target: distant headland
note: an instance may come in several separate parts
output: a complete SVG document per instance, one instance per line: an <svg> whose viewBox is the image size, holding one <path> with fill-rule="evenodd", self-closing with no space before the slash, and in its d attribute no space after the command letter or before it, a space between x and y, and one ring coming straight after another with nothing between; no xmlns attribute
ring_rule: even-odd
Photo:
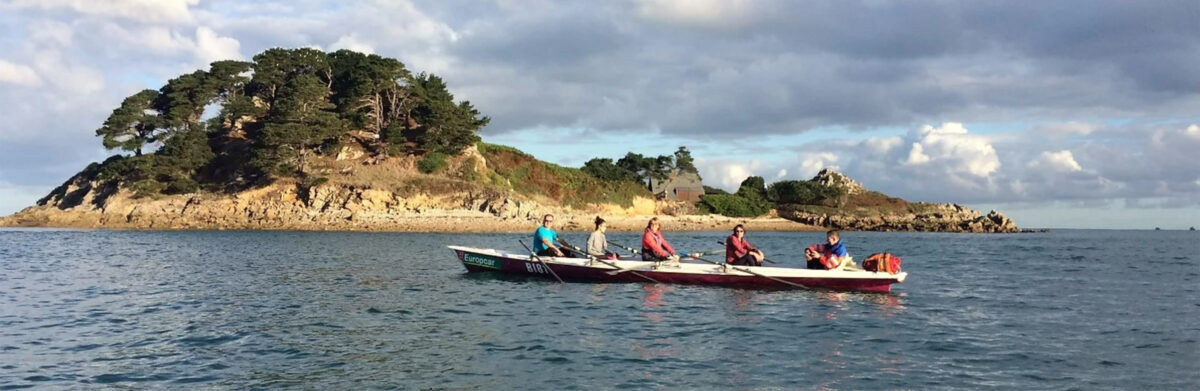
<svg viewBox="0 0 1200 391"><path fill-rule="evenodd" d="M669 230L723 230L742 222L760 230L844 230L978 232L1019 232L1019 227L999 212L981 213L956 204L911 202L868 190L850 178L828 169L805 181L782 181L768 184L760 177L748 177L734 194L704 186L686 147L657 157L629 153L620 159L596 158L575 169L544 162L513 148L481 142L476 133L490 122L467 101L456 101L440 76L412 72L395 59L343 50L327 53L319 50L273 48L254 56L253 61L217 61L210 68L172 78L162 88L142 90L126 98L96 131L105 147L120 153L83 169L29 208L0 219L0 226L142 229L271 229L470 232L527 231L543 213L558 214L566 229L585 230L594 216L605 216L614 230L639 230L650 216L663 216Z"/></svg>

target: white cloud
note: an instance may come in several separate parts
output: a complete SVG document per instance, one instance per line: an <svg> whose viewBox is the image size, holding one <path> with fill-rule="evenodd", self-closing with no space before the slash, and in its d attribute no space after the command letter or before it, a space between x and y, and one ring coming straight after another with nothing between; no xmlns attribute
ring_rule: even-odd
<svg viewBox="0 0 1200 391"><path fill-rule="evenodd" d="M738 187L747 177L756 175L763 167L762 161L756 160L752 160L748 162L724 161L710 161L702 159L696 159L696 165L707 185L721 188L730 191L735 191Z"/></svg>
<svg viewBox="0 0 1200 391"><path fill-rule="evenodd" d="M913 142L911 146L908 156L903 163L910 165L917 165L927 163L932 159L924 153L922 144L918 142Z"/></svg>
<svg viewBox="0 0 1200 391"><path fill-rule="evenodd" d="M1037 132L1051 134L1080 135L1087 135L1092 133L1099 129L1100 125L1091 123L1081 122L1064 122L1062 123L1054 123L1037 126L1033 130Z"/></svg>
<svg viewBox="0 0 1200 391"><path fill-rule="evenodd" d="M966 175L983 178L989 176L999 168L1000 164L994 148L986 138L968 134L967 130L961 123L947 122L938 127L927 125L911 136L915 138L908 157L903 164L917 166L932 164L940 165L939 169L953 175Z"/></svg>
<svg viewBox="0 0 1200 391"><path fill-rule="evenodd" d="M208 26L198 26L190 36L175 29L165 26L133 26L112 22L100 23L97 33L101 35L103 40L129 53L144 52L164 60L177 59L184 62L184 67L189 68L200 67L205 69L210 62L221 60L242 59L239 40L221 35Z"/></svg>
<svg viewBox="0 0 1200 391"><path fill-rule="evenodd" d="M890 152L895 148L901 145L903 141L898 135L894 137L889 137L871 138L864 141L863 145L867 150L867 152L874 154L885 154Z"/></svg>
<svg viewBox="0 0 1200 391"><path fill-rule="evenodd" d="M33 55L34 66L40 74L47 75L46 81L60 90L82 95L92 94L103 90L105 85L104 75L98 70L88 66L75 63L67 59L57 50L46 50Z"/></svg>
<svg viewBox="0 0 1200 391"><path fill-rule="evenodd" d="M191 21L193 17L188 7L198 4L200 0L107 0L103 1L89 0L15 0L7 5L20 9L27 8L34 8L44 10L68 9L81 14L112 18L118 18L150 23L175 23Z"/></svg>
<svg viewBox="0 0 1200 391"><path fill-rule="evenodd" d="M1190 124L1183 132L1184 136L1196 140L1200 140L1200 125Z"/></svg>
<svg viewBox="0 0 1200 391"><path fill-rule="evenodd" d="M357 37L357 34L349 34L341 37L335 42L329 46L328 51L334 51L342 49L346 49L362 53L372 54L375 53L375 49L369 44L363 41Z"/></svg>
<svg viewBox="0 0 1200 391"><path fill-rule="evenodd" d="M30 43L40 46L64 47L72 44L74 33L74 29L70 24L58 21L50 20L36 20L30 22L26 30L28 34Z"/></svg>
<svg viewBox="0 0 1200 391"><path fill-rule="evenodd" d="M836 164L838 160L838 156L832 153L826 152L812 153L804 155L801 160L798 175L803 178L809 178L815 176L821 170L825 168L838 169Z"/></svg>
<svg viewBox="0 0 1200 391"><path fill-rule="evenodd" d="M1058 173L1082 171L1082 167L1076 161L1071 151L1066 150L1052 152L1050 151L1042 152L1039 158L1029 163L1028 167L1045 172L1054 172Z"/></svg>
<svg viewBox="0 0 1200 391"><path fill-rule="evenodd" d="M42 80L32 68L28 66L17 64L4 60L0 60L0 83L9 83L24 86L37 86L41 84Z"/></svg>
<svg viewBox="0 0 1200 391"><path fill-rule="evenodd" d="M778 180L782 179L787 176L789 170L785 169L780 169L775 176L776 180Z"/></svg>
<svg viewBox="0 0 1200 391"><path fill-rule="evenodd" d="M723 28L740 27L750 22L752 11L751 2L746 0L640 0L637 6L638 14L645 18L696 27L709 28Z"/></svg>
<svg viewBox="0 0 1200 391"><path fill-rule="evenodd" d="M239 52L240 44L238 40L228 37L222 37L209 27L201 26L196 29L196 34L195 47L192 49L197 59L203 64L208 64L215 61L224 60L237 60L243 58Z"/></svg>

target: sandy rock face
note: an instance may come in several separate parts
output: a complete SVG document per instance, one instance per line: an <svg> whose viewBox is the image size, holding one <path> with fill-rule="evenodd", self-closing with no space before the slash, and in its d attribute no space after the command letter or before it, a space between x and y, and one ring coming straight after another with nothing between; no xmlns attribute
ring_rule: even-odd
<svg viewBox="0 0 1200 391"><path fill-rule="evenodd" d="M0 226L45 226L101 228L230 229L370 230L490 231L526 228L544 213L559 213L561 209L548 208L533 201L518 199L499 192L459 193L431 195L420 193L404 197L389 190L357 186L326 184L304 188L290 182L283 182L230 195L214 194L195 194L137 198L128 190L107 188L93 182L74 178L33 206L11 216L0 218Z"/></svg>

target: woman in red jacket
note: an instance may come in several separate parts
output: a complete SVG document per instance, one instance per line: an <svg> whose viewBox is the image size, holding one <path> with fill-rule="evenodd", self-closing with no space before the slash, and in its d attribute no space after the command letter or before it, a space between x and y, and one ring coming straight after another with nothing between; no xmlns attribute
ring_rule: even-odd
<svg viewBox="0 0 1200 391"><path fill-rule="evenodd" d="M761 266L765 255L758 249L750 245L745 239L745 230L743 225L739 224L734 227L733 234L726 239L726 263L736 265Z"/></svg>
<svg viewBox="0 0 1200 391"><path fill-rule="evenodd" d="M644 261L651 261L655 262L668 261L675 263L679 263L679 256L675 254L675 251L665 239L660 231L661 227L657 217L651 218L643 235L641 247L642 247L642 257Z"/></svg>

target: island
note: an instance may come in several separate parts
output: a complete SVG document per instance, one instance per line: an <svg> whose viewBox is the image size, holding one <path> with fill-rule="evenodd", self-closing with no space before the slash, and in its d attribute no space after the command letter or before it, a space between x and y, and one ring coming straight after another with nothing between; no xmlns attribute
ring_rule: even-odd
<svg viewBox="0 0 1200 391"><path fill-rule="evenodd" d="M1021 230L1000 212L981 213L957 204L910 202L870 190L836 171L825 169L810 179L767 183L760 177L748 177L734 193L704 186L686 147L658 157L627 153L619 159L596 157L577 169L549 163L511 147L482 142L477 133L491 121L467 101L457 101L442 78L429 73L414 73L396 59L344 50L329 52L308 48L293 49L273 48L254 56L252 61L217 61L208 69L174 77L158 89L146 89L127 97L95 131L105 148L119 152L102 162L92 163L30 207L0 219L0 226L135 229L267 229L455 232L513 232L530 230L544 214L557 214L567 230L588 230L595 215L605 217L613 230L641 230L649 217L658 216L672 230L725 230L746 223L758 230L853 230L1011 233Z"/></svg>

